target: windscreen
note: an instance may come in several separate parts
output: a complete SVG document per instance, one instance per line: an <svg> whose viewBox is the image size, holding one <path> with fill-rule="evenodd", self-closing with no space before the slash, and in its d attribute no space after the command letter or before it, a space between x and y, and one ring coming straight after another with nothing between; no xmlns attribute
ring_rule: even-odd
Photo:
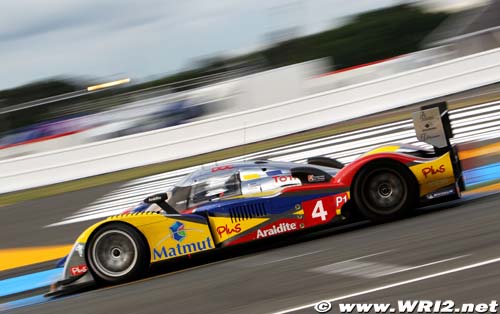
<svg viewBox="0 0 500 314"><path fill-rule="evenodd" d="M189 206L196 206L206 202L228 197L241 195L241 191L239 177L236 173L233 172L229 173L222 173L217 175L213 175L200 180L192 185L190 197L188 203Z"/></svg>

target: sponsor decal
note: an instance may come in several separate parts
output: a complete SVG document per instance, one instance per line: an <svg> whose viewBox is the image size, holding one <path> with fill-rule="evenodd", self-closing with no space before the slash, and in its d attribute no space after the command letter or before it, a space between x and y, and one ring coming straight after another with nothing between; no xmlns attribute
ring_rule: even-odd
<svg viewBox="0 0 500 314"><path fill-rule="evenodd" d="M427 116L429 115L427 115L425 110L424 110L420 112L420 120L423 121L431 121L435 119L436 118L432 115ZM429 113L430 113L430 111L426 111Z"/></svg>
<svg viewBox="0 0 500 314"><path fill-rule="evenodd" d="M163 200L163 197L159 195L154 195L156 196L152 196L148 198L147 199L148 202L153 203L158 202Z"/></svg>
<svg viewBox="0 0 500 314"><path fill-rule="evenodd" d="M441 136L439 135L430 135L423 133L425 134L422 134L419 138L419 140L424 142L434 140L436 139L439 140Z"/></svg>
<svg viewBox="0 0 500 314"><path fill-rule="evenodd" d="M273 178L276 183L281 182L285 182L290 181L294 179L293 176L289 175L287 176L273 176Z"/></svg>
<svg viewBox="0 0 500 314"><path fill-rule="evenodd" d="M270 218L254 218L248 219L241 221L234 221L229 217L209 217L209 221L214 234L214 240L216 244L227 241L233 237L242 235L242 234L251 229L254 230L253 228L258 226L266 222ZM255 233L255 230L250 233ZM246 235L242 236L245 237Z"/></svg>
<svg viewBox="0 0 500 314"><path fill-rule="evenodd" d="M442 197L448 196L456 193L455 189L450 189L445 191L435 192L431 193L426 196L429 200Z"/></svg>
<svg viewBox="0 0 500 314"><path fill-rule="evenodd" d="M312 183L317 182L325 182L325 176L323 175L316 176L314 175L308 175L307 178L308 182Z"/></svg>
<svg viewBox="0 0 500 314"><path fill-rule="evenodd" d="M233 166L231 165L225 165L221 166L217 166L212 168L211 171L212 172L216 172L220 171L233 169Z"/></svg>
<svg viewBox="0 0 500 314"><path fill-rule="evenodd" d="M184 240L186 236L186 232L184 228L184 224L182 222L178 221L177 221L169 228L171 232L171 237L177 241L180 242Z"/></svg>
<svg viewBox="0 0 500 314"><path fill-rule="evenodd" d="M70 272L72 276L79 276L84 274L88 271L88 267L85 265L83 264L81 265L70 267Z"/></svg>
<svg viewBox="0 0 500 314"><path fill-rule="evenodd" d="M274 183L278 186L296 185L300 185L301 183L300 179L292 176L293 175L282 175L280 176L273 176L272 178Z"/></svg>
<svg viewBox="0 0 500 314"><path fill-rule="evenodd" d="M446 170L444 165L443 164L436 168L436 170L433 166L427 167L422 169L422 173L426 179L429 175L435 175L439 173L444 173Z"/></svg>
<svg viewBox="0 0 500 314"><path fill-rule="evenodd" d="M75 251L77 252L80 257L83 257L83 253L84 245L82 243L78 243L75 247Z"/></svg>
<svg viewBox="0 0 500 314"><path fill-rule="evenodd" d="M256 173L252 173L254 174L249 174L243 175L243 180L246 181L258 179L260 178L260 175Z"/></svg>
<svg viewBox="0 0 500 314"><path fill-rule="evenodd" d="M446 147L447 141L443 126L441 119L441 114L439 108L435 107L437 108L432 108L423 110L412 114L413 121L417 137L420 140L437 147Z"/></svg>
<svg viewBox="0 0 500 314"><path fill-rule="evenodd" d="M271 177L279 175L283 174L282 173L282 171L280 170L274 170L270 171L267 171L266 174L267 176Z"/></svg>
<svg viewBox="0 0 500 314"><path fill-rule="evenodd" d="M297 223L293 222L294 223L283 222L282 223L270 225L265 228L258 229L256 237L257 239L275 235L291 231L297 230Z"/></svg>
<svg viewBox="0 0 500 314"><path fill-rule="evenodd" d="M242 229L240 223L239 223L234 226L228 227L227 223L223 226L218 226L216 229L217 235L218 233L219 238L223 238L223 236L228 236L234 233L240 233Z"/></svg>
<svg viewBox="0 0 500 314"><path fill-rule="evenodd" d="M210 237L208 237L204 240L191 243L182 244L178 243L175 247L167 247L163 246L159 249L153 249L153 260L157 260L175 257L179 256L198 252L214 248Z"/></svg>
<svg viewBox="0 0 500 314"><path fill-rule="evenodd" d="M193 242L186 241L187 235L187 231L192 231L203 232L202 230L194 229L186 229L183 223L178 220L169 227L169 234L158 242L157 246L158 246L167 239L169 238L173 239L178 242L176 246L173 247L169 246L162 246L158 249L154 248L153 251L153 260L157 260L189 254L213 248L212 240L210 236L205 239L205 240Z"/></svg>
<svg viewBox="0 0 500 314"><path fill-rule="evenodd" d="M424 126L426 130L430 130L437 129L432 125L434 124L430 121L428 122L424 125Z"/></svg>
<svg viewBox="0 0 500 314"><path fill-rule="evenodd" d="M290 232L296 231L303 228L301 225L304 221L299 219L293 218L283 218L266 224L266 219L257 224L253 224L255 228L250 229L250 226L246 226L243 222L242 226L243 232L237 236L239 237L232 238L228 238L224 240L224 246L229 246L254 241L258 239L263 239L268 237L285 233ZM248 230L248 232L244 231Z"/></svg>

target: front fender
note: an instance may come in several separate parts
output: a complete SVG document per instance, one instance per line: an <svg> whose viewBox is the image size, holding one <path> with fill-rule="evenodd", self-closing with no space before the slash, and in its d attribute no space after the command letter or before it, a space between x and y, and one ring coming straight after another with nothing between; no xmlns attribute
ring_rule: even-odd
<svg viewBox="0 0 500 314"><path fill-rule="evenodd" d="M196 215L166 215L150 212L144 212L140 213L126 214L110 217L104 220L100 221L89 227L79 235L65 262L62 279L53 285L48 295L56 295L60 292L74 286L79 286L93 283L94 279L88 268L85 257L85 252L88 243L94 233L100 228L111 223L125 223L137 229L144 237L147 242L150 251L151 263L199 252L215 248L211 232L207 220L203 217Z"/></svg>

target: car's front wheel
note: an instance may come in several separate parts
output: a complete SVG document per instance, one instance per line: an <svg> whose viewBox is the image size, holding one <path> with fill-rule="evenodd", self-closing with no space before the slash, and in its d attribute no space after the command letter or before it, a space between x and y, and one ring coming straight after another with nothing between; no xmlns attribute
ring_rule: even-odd
<svg viewBox="0 0 500 314"><path fill-rule="evenodd" d="M86 253L86 258L90 269L96 280L108 283L115 283L127 281L136 278L144 273L149 262L148 259L147 246L139 232L132 227L124 224L111 224L105 226L97 231L91 238Z"/></svg>
<svg viewBox="0 0 500 314"><path fill-rule="evenodd" d="M409 170L404 166L396 162L390 161L377 161L369 164L363 168L357 176L353 185L353 192L354 200L360 212L367 218L376 223L381 223L390 221L401 218L409 214L415 205L416 191L418 191L418 185Z"/></svg>

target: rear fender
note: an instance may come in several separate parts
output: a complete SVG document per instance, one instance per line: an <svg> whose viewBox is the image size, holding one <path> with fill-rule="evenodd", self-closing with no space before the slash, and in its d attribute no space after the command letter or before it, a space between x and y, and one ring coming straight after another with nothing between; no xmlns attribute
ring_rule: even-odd
<svg viewBox="0 0 500 314"><path fill-rule="evenodd" d="M454 169L449 151L443 155L435 159L425 162L415 164L409 167L410 171L415 175L420 187L420 196L424 196L430 193L438 190L442 188L454 185L456 181L456 176L454 172Z"/></svg>
<svg viewBox="0 0 500 314"><path fill-rule="evenodd" d="M336 174L336 175L333 179L333 183L349 186L351 186L357 173L358 173L360 169L369 163L380 160L391 160L402 164L408 167L414 164L421 162L425 162L427 159L422 158L418 158L414 156L404 154L396 153L377 153L375 154L366 155L358 159L346 166Z"/></svg>

